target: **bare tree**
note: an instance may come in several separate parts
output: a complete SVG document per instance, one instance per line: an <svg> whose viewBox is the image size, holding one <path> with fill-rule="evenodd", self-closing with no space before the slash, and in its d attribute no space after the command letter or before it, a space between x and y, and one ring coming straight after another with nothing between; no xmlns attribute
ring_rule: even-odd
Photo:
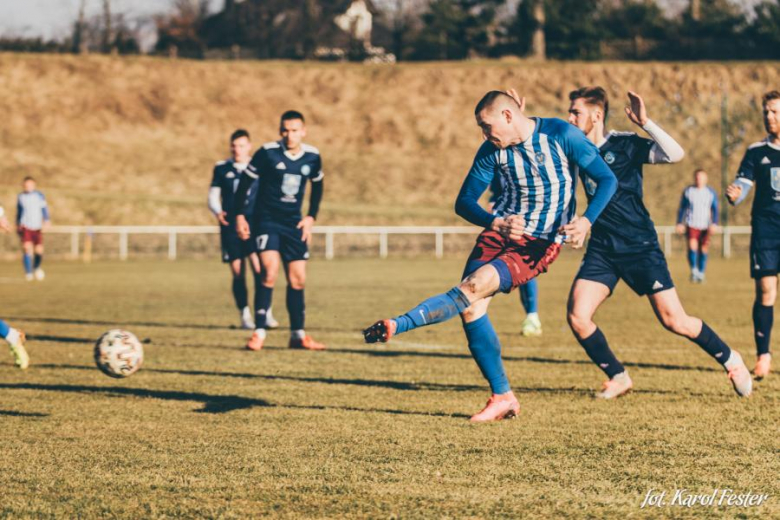
<svg viewBox="0 0 780 520"><path fill-rule="evenodd" d="M103 20L104 28L102 46L104 54L113 51L114 41L111 10L111 0L103 0Z"/></svg>
<svg viewBox="0 0 780 520"><path fill-rule="evenodd" d="M701 0L691 0L690 5L690 15L692 20L697 21L701 21Z"/></svg>
<svg viewBox="0 0 780 520"><path fill-rule="evenodd" d="M532 15L534 22L534 32L532 38L532 57L543 60L546 59L545 25L544 0L534 0L532 11Z"/></svg>
<svg viewBox="0 0 780 520"><path fill-rule="evenodd" d="M80 0L78 15L77 20L74 26L74 30L72 40L72 52L77 53L84 54L87 52L88 48L85 36L85 26L86 28L85 16L86 0Z"/></svg>

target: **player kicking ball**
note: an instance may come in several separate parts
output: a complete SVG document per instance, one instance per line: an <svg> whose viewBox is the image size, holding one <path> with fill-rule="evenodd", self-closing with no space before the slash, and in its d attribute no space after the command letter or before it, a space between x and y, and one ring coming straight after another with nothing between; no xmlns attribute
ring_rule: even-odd
<svg viewBox="0 0 780 520"><path fill-rule="evenodd" d="M762 101L764 124L768 134L765 140L750 145L741 163L736 181L727 188L726 195L730 203L737 205L744 200L751 188L755 185L751 224L752 229L750 250L751 264L751 276L755 281L755 298L753 309L754 336L757 352L757 363L753 372L757 379L762 379L769 374L771 367L770 341L773 324L773 311L777 296L778 276L780 269L780 91L775 90L764 94Z"/></svg>
<svg viewBox="0 0 780 520"><path fill-rule="evenodd" d="M455 212L469 222L484 229L479 236L465 267L462 282L447 292L428 299L404 314L392 319L381 320L363 331L366 343L386 342L395 336L460 315L470 351L493 393L484 409L471 418L471 422L486 422L515 417L519 412L519 404L510 387L501 358L501 345L487 314L490 299L498 292L506 293L546 271L558 255L564 237L557 232L564 225L568 230L566 240L581 245L591 226L607 204L616 187L615 176L600 157L596 148L580 131L560 119L530 118L523 114L523 100L517 101L504 92L490 91L476 105L475 116L486 140L478 151L456 201ZM595 192L583 217L575 217L575 166L587 172L596 185ZM496 176L500 176L499 191L491 214L480 206L479 200Z"/></svg>
<svg viewBox="0 0 780 520"><path fill-rule="evenodd" d="M241 318L241 327L252 331L255 327L253 314L248 305L248 295L245 272L245 259L248 259L255 275L255 286L260 284L260 260L248 241L240 239L235 227L236 215L235 193L239 183L241 174L249 164L251 157L251 144L249 132L239 128L230 137L230 145L231 159L217 162L214 168L208 196L208 207L215 216L220 227L221 246L223 262L229 264L232 276L232 293ZM269 307L266 322L267 328L275 328L279 325L273 318ZM251 189L248 196L251 209L256 191Z"/></svg>
<svg viewBox="0 0 780 520"><path fill-rule="evenodd" d="M254 155L249 165L243 173L235 197L237 208L236 228L240 239L250 240L250 228L247 218L251 208L246 196L253 183L257 180L257 191L252 210L251 240L253 246L259 255L262 268L261 283L256 286L256 329L245 347L250 350L261 350L265 341L269 310L275 282L282 264L288 281L286 300L290 321L291 335L288 347L297 349L324 350L325 346L306 334L304 329L305 313L304 291L306 279L306 262L309 258L308 245L323 194L323 174L321 158L318 149L302 142L306 132L304 116L295 110L282 114L280 125L281 140L265 144ZM302 217L302 206L307 182L311 182L311 193L307 217Z"/></svg>
<svg viewBox="0 0 780 520"><path fill-rule="evenodd" d="M593 321L594 315L600 306L612 293L621 278L639 296L646 295L658 319L666 329L694 342L724 367L738 396L748 396L752 391L752 379L739 353L730 349L708 325L698 318L687 315L675 289L652 221L643 203L642 170L644 164L659 164L679 162L685 154L681 146L649 118L642 97L632 92L628 93L630 104L625 110L629 119L648 133L652 139L643 138L634 133L618 132L603 133L608 112L607 92L602 87L585 87L570 93L569 122L585 132L589 140L599 146L599 152L619 180L617 191L591 230L591 237L582 264L571 289L568 305L568 322L576 338L588 355L609 377L595 397L607 399L616 398L631 390L633 383L626 370L610 349L605 336ZM585 172L580 172L588 200L597 197L595 185Z"/></svg>
<svg viewBox="0 0 780 520"><path fill-rule="evenodd" d="M29 365L29 357L24 346L25 336L23 332L17 329L12 328L4 321L0 319L0 337L4 339L9 345L10 350L15 362L15 365L21 369L26 369ZM2 206L0 206L0 230L10 233L11 229L5 216L5 212Z"/></svg>

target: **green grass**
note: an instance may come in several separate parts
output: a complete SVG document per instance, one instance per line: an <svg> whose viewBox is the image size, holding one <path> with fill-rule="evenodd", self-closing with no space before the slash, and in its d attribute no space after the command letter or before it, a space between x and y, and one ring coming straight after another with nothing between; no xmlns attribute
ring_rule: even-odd
<svg viewBox="0 0 780 520"><path fill-rule="evenodd" d="M24 284L17 263L0 265L2 316L28 331L33 364L26 373L13 368L8 355L0 365L2 452L0 459L0 517L76 518L201 517L205 518L288 517L532 517L537 518L780 517L778 376L759 383L752 399L737 400L722 370L692 344L663 331L648 305L622 285L596 318L634 377L636 392L615 402L599 402L590 397L603 379L565 327L564 299L580 258L566 253L541 280L541 311L545 329L543 338L520 338L520 306L516 294L496 298L491 312L503 343L507 370L523 409L519 420L475 427L465 419L481 408L488 394L456 322L416 331L384 346L364 346L358 330L376 319L406 310L424 297L450 287L460 274L462 261L417 259L312 261L308 297L308 331L330 347L325 353L286 350L286 332L271 332L267 348L257 354L240 349L247 334L233 328L238 316L231 306L227 268L212 262L48 263L46 283ZM687 310L704 318L752 364L751 287L745 259L712 262L707 285L688 285L682 258L671 266ZM92 340L112 326L125 327L148 341L144 368L129 379L112 381L92 365ZM649 488L705 492L726 488L771 494L769 501L759 508L668 508L649 512L638 507ZM284 319L284 290L279 286L274 310Z"/></svg>

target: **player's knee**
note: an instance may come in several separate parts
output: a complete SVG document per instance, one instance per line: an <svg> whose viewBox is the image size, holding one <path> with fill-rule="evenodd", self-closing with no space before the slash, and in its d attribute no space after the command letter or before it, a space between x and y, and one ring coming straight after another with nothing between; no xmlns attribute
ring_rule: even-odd
<svg viewBox="0 0 780 520"><path fill-rule="evenodd" d="M305 287L305 276L291 276L289 282L290 287L295 290L303 290Z"/></svg>
<svg viewBox="0 0 780 520"><path fill-rule="evenodd" d="M582 313L579 313L574 310L569 310L567 314L567 321L572 331L579 337L586 335L590 328L592 328L592 318Z"/></svg>
<svg viewBox="0 0 780 520"><path fill-rule="evenodd" d="M478 319L485 314L485 310L481 306L473 305L464 310L460 313L461 318L464 323L470 323Z"/></svg>
<svg viewBox="0 0 780 520"><path fill-rule="evenodd" d="M676 314L668 312L662 312L660 318L661 322L665 329L679 335L688 335L689 329L688 331L687 323L689 320L688 316L684 314Z"/></svg>

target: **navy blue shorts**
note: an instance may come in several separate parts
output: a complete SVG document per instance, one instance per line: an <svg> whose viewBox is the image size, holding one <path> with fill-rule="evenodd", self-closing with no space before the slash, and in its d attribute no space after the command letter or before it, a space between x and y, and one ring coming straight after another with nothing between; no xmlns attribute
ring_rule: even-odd
<svg viewBox="0 0 780 520"><path fill-rule="evenodd" d="M278 251L284 263L302 260L308 260L309 256L308 246L302 239L302 230L297 228L293 225L287 225L275 223L261 223L255 226L252 239L254 250L259 253L267 251Z"/></svg>
<svg viewBox="0 0 780 520"><path fill-rule="evenodd" d="M751 239L750 252L751 268L750 273L752 279L758 279L769 276L776 276L780 270L780 240L776 239Z"/></svg>
<svg viewBox="0 0 780 520"><path fill-rule="evenodd" d="M254 252L251 241L249 240L241 240L236 232L234 223L231 223L227 226L220 226L222 260L226 263L245 258Z"/></svg>
<svg viewBox="0 0 780 520"><path fill-rule="evenodd" d="M591 248L587 250L575 279L583 279L601 283L609 288L611 294L621 278L639 296L649 295L669 289L674 287L665 257L659 246L640 253L608 253Z"/></svg>

